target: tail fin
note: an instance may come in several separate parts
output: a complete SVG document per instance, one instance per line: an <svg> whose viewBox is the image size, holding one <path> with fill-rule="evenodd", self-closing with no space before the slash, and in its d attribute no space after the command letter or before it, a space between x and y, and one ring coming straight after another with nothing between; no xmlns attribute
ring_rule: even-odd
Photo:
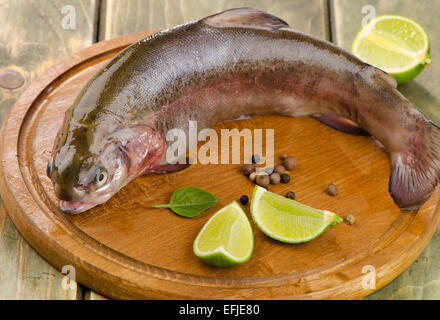
<svg viewBox="0 0 440 320"><path fill-rule="evenodd" d="M395 202L402 210L416 210L431 196L439 180L440 174L440 127L428 120L423 129L423 136L416 138L407 145L408 147L404 153L391 155L392 171L389 184L389 191Z"/></svg>

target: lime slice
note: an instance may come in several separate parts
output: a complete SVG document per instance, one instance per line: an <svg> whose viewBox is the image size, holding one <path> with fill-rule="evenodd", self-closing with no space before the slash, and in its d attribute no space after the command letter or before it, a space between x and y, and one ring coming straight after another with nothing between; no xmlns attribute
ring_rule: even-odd
<svg viewBox="0 0 440 320"><path fill-rule="evenodd" d="M422 71L425 65L431 63L430 54L430 43L426 32L419 24L408 18L395 15L382 15L373 19L361 29L355 37L352 44L352 53L364 61L381 69L393 76L399 85L400 84L410 81Z"/></svg>
<svg viewBox="0 0 440 320"><path fill-rule="evenodd" d="M323 233L329 226L335 225L343 220L337 215L328 211L315 209L298 202L270 192L264 188L256 186L254 190L251 205L251 213L254 220L257 225L265 234L274 239L288 243L300 243L309 241L314 239Z"/></svg>
<svg viewBox="0 0 440 320"><path fill-rule="evenodd" d="M233 266L245 262L250 259L253 249L253 235L250 223L245 213L237 202L234 201L221 209L210 218L201 230L194 242L193 248L195 255L207 263L221 267Z"/></svg>

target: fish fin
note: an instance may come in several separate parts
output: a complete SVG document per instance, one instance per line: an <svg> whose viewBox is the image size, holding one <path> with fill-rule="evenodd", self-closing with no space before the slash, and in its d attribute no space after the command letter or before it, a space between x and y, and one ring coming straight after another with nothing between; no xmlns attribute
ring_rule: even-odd
<svg viewBox="0 0 440 320"><path fill-rule="evenodd" d="M318 116L312 116L317 120L335 129L349 134L356 135L368 135L368 132L366 131L353 121L347 118L343 117L333 114L323 114Z"/></svg>
<svg viewBox="0 0 440 320"><path fill-rule="evenodd" d="M146 174L149 173L170 173L180 171L185 169L189 167L191 165L188 163L181 164L177 163L175 164L162 164L152 168L148 169L148 171L144 173Z"/></svg>
<svg viewBox="0 0 440 320"><path fill-rule="evenodd" d="M200 20L201 23L215 27L245 27L247 26L258 27L271 30L277 30L284 27L290 27L287 23L281 19L277 17L260 10L252 8L248 8L239 8L227 10L207 17Z"/></svg>
<svg viewBox="0 0 440 320"><path fill-rule="evenodd" d="M371 136L371 138L376 147L386 152L387 152L386 148L385 147L382 142L381 142L376 138L373 136Z"/></svg>
<svg viewBox="0 0 440 320"><path fill-rule="evenodd" d="M391 160L392 170L389 185L389 191L395 202L402 210L416 210L431 196L439 180L440 174L440 127L429 121L429 125L425 131L424 138L418 141L415 139L408 144L408 148L404 153L391 155Z"/></svg>
<svg viewBox="0 0 440 320"><path fill-rule="evenodd" d="M394 77L382 70L378 68L375 68L375 72L378 77L382 79L392 87L396 89L398 85L397 82Z"/></svg>
<svg viewBox="0 0 440 320"><path fill-rule="evenodd" d="M245 120L250 118L254 116L256 114L243 114L239 116L228 120L223 121L226 122L236 121Z"/></svg>

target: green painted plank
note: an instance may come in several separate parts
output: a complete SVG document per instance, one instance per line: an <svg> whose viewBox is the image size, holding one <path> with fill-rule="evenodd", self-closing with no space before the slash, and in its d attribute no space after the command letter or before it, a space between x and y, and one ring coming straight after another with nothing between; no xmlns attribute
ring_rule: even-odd
<svg viewBox="0 0 440 320"><path fill-rule="evenodd" d="M72 287L62 286L64 275L57 271L44 260L39 255L36 251L31 248L19 233L7 215L3 207L0 207L0 300L9 299L80 299L82 296L82 288L75 283Z"/></svg>
<svg viewBox="0 0 440 320"><path fill-rule="evenodd" d="M332 0L330 7L332 26L332 38L335 43L348 50L355 35L360 28L367 12L371 12L372 7L377 15L388 14L396 14L409 17L420 23L426 30L430 38L432 46L432 56L433 64L425 69L415 80L399 87L401 92L430 118L440 124L440 46L437 46L440 42L440 21L437 16L440 11L440 1L422 0L417 1L407 0L361 0L357 1L347 0ZM440 299L440 239L440 225L430 243L414 264L397 278L389 284L368 297L368 299Z"/></svg>
<svg viewBox="0 0 440 320"><path fill-rule="evenodd" d="M280 0L269 1L265 0L218 0L214 1L210 0L103 0L100 24L100 39L103 40L142 30L150 30L169 27L198 19L227 9L239 7L252 7L264 10L283 19L296 29L313 34L322 38L328 38L328 13L326 0L296 0L292 1Z"/></svg>
<svg viewBox="0 0 440 320"><path fill-rule="evenodd" d="M62 58L92 44L95 37L95 15L97 11L97 2L93 0L67 0L57 1L35 0L0 0L0 20L2 24L0 31L0 124L2 124L6 115L15 101L31 81ZM51 266L30 247L16 229L6 213L0 201L0 299L75 299L82 298L82 288L79 286L63 289L62 283L64 276ZM24 79L24 85L14 89L4 89L10 84L20 84L20 81L13 81L5 76L6 72L13 75L13 80Z"/></svg>

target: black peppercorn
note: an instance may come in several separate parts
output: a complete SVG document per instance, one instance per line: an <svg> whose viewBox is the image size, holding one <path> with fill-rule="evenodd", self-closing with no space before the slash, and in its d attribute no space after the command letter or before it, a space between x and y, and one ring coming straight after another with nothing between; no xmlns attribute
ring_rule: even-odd
<svg viewBox="0 0 440 320"><path fill-rule="evenodd" d="M290 191L286 193L286 198L288 198L294 200L295 198L295 193L291 191Z"/></svg>
<svg viewBox="0 0 440 320"><path fill-rule="evenodd" d="M247 195L242 195L240 198L240 202L242 205L246 205L249 201L249 199Z"/></svg>
<svg viewBox="0 0 440 320"><path fill-rule="evenodd" d="M289 183L290 181L290 176L287 174L282 174L281 177L281 182L285 183Z"/></svg>
<svg viewBox="0 0 440 320"><path fill-rule="evenodd" d="M257 164L260 162L260 156L258 154L254 154L253 156L252 154L252 163Z"/></svg>

